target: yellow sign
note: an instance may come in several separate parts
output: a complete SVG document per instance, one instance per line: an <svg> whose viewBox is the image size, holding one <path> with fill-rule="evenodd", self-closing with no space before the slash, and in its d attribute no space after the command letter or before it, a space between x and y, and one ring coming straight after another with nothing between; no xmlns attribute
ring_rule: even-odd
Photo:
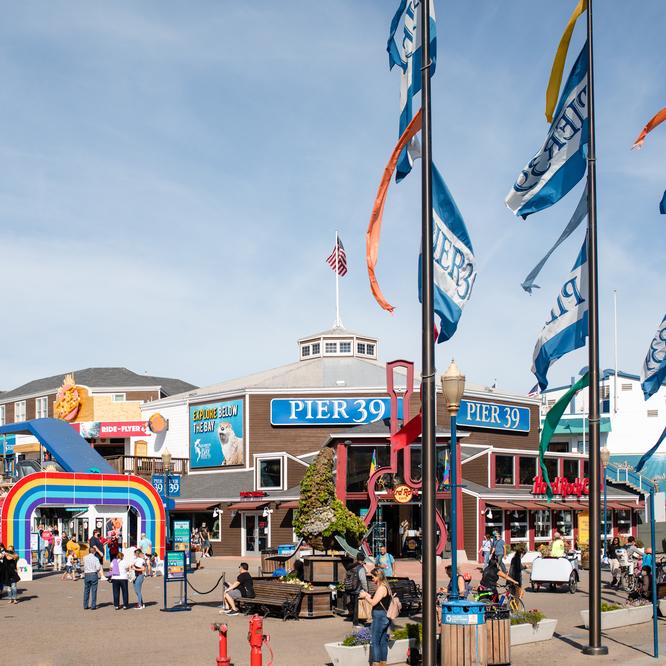
<svg viewBox="0 0 666 666"><path fill-rule="evenodd" d="M67 421L73 421L77 416L81 403L81 396L75 384L73 375L71 373L65 376L62 386L58 389L54 406L54 413L55 417Z"/></svg>
<svg viewBox="0 0 666 666"><path fill-rule="evenodd" d="M397 486L394 490L394 499L399 503L406 503L410 501L413 497L413 490L408 485L402 484Z"/></svg>
<svg viewBox="0 0 666 666"><path fill-rule="evenodd" d="M585 511L578 514L578 543L581 545L585 545L589 544L589 512Z"/></svg>

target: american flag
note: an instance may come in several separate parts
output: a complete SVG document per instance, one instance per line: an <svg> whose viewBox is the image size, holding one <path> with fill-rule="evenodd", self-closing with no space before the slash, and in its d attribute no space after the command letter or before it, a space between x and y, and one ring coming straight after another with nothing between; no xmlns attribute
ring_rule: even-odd
<svg viewBox="0 0 666 666"><path fill-rule="evenodd" d="M347 269L346 254L341 240L338 237L336 246L331 254L326 261L333 271L336 271L336 255L337 257L337 271L338 275L343 276L347 273Z"/></svg>

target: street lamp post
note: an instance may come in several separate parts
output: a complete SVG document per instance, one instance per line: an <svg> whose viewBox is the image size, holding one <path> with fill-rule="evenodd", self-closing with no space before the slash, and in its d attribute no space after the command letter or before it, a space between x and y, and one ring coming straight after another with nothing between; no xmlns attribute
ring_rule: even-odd
<svg viewBox="0 0 666 666"><path fill-rule="evenodd" d="M457 503L458 489L457 466L457 416L464 391L465 383L465 376L461 374L453 359L451 364L441 379L443 394L445 398L450 417L451 449L451 551L452 583L449 599L454 600L459 599L458 580L457 557L458 508Z"/></svg>
<svg viewBox="0 0 666 666"><path fill-rule="evenodd" d="M604 558L607 558L607 490L606 471L610 456L610 451L605 445L600 451L600 457L603 470L603 490L604 494L603 499L604 504L603 508L604 524Z"/></svg>
<svg viewBox="0 0 666 666"><path fill-rule="evenodd" d="M165 448L161 456L163 464L163 488L165 508L165 512L166 528L165 533L167 549L168 549L169 539L169 528L170 520L168 504L168 476L171 466L172 454Z"/></svg>

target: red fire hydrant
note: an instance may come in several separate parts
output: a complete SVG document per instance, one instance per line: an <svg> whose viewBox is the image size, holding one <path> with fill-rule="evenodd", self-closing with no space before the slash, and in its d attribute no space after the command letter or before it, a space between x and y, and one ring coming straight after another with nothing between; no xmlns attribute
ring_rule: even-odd
<svg viewBox="0 0 666 666"><path fill-rule="evenodd" d="M216 666L230 666L231 662L227 653L227 636L228 626L225 624L216 624L211 624L211 630L219 632L219 656L217 657Z"/></svg>
<svg viewBox="0 0 666 666"><path fill-rule="evenodd" d="M262 666L262 647L265 642L271 654L271 659L267 666L272 666L272 661L273 655L269 644L270 636L263 634L263 618L258 615L254 615L250 618L249 625L248 639L251 648L250 655L250 666Z"/></svg>

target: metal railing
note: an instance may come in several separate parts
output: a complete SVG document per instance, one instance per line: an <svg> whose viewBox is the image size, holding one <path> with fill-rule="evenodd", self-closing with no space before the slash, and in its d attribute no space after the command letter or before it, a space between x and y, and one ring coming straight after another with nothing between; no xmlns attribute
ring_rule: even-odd
<svg viewBox="0 0 666 666"><path fill-rule="evenodd" d="M159 457L131 456L122 455L104 458L119 473L123 474L128 473L144 477L150 477L154 474L164 474L163 460ZM188 458L171 458L171 464L170 473L183 475L188 473Z"/></svg>

